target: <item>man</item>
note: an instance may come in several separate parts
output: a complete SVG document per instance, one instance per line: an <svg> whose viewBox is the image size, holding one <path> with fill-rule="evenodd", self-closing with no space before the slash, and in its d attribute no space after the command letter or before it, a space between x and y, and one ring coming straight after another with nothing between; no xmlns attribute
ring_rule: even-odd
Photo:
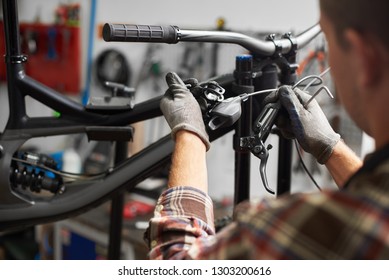
<svg viewBox="0 0 389 280"><path fill-rule="evenodd" d="M292 133L306 151L312 153L318 162L326 165L340 189L336 191L325 191L313 194L295 194L272 200L244 203L236 213L234 222L215 235L211 200L207 195L207 176L205 156L210 146L198 105L179 77L173 73L167 75L168 89L161 103L161 108L172 130L172 135L176 142L167 190L160 197L147 234L150 246L150 258L163 259L368 259L389 258L389 131L387 127L389 123L388 105L389 101L389 49L388 18L389 2L385 0L320 0L321 15L320 23L328 41L329 61L339 97L349 114L360 127L375 139L377 149L363 164L342 141L339 135L333 131L316 102L311 102L305 110L304 105L309 97L307 93L287 87L280 88L277 94L289 116L290 127L280 127L286 135Z"/></svg>

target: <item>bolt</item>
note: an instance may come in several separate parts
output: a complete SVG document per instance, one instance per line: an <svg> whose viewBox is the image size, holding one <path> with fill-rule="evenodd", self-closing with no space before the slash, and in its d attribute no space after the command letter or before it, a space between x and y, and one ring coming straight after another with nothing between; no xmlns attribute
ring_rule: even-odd
<svg viewBox="0 0 389 280"><path fill-rule="evenodd" d="M61 185L61 186L57 193L60 195L61 195L66 191L66 187L63 185Z"/></svg>
<svg viewBox="0 0 389 280"><path fill-rule="evenodd" d="M3 155L4 150L2 146L0 146L0 159Z"/></svg>
<svg viewBox="0 0 389 280"><path fill-rule="evenodd" d="M258 146L257 145L254 149L254 153L257 154L258 154L262 151L262 147Z"/></svg>

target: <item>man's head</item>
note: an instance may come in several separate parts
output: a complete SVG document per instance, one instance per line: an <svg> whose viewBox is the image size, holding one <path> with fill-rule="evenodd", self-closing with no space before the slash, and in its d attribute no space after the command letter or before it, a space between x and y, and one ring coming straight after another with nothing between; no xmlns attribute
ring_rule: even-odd
<svg viewBox="0 0 389 280"><path fill-rule="evenodd" d="M329 59L332 74L336 85L339 98L346 110L357 124L366 132L376 138L377 134L381 133L377 126L378 112L376 106L389 101L388 93L389 65L389 19L388 15L389 5L389 0L320 0L321 17L320 23L328 41Z"/></svg>
<svg viewBox="0 0 389 280"><path fill-rule="evenodd" d="M361 33L367 33L373 35L383 43L387 48L389 50L389 2L388 0L320 0L320 4L321 12L325 14L331 22L335 25L337 38L343 47L347 47L348 43L344 37L344 30L351 28Z"/></svg>

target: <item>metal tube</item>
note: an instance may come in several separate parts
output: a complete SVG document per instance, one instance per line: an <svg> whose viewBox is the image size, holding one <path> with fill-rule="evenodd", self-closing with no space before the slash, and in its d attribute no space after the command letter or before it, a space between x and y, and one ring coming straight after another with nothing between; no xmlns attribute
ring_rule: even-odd
<svg viewBox="0 0 389 280"><path fill-rule="evenodd" d="M235 189L234 193L235 195L234 199L235 205L250 198L250 169L251 163L250 159L251 155L250 151L241 149L238 145L241 137L245 137L251 134L252 118L252 100L251 98L242 104L242 113L235 130L234 140L235 160ZM234 92L237 96L243 93L250 93L254 91L252 76L253 66L253 59L251 55L245 55L236 57L236 68L235 72L236 80L233 87Z"/></svg>
<svg viewBox="0 0 389 280"><path fill-rule="evenodd" d="M113 260L120 260L121 247L122 235L123 219L124 197L123 190L114 195L111 201L110 225L109 234L108 259ZM127 158L128 150L128 142L116 142L115 153L115 165L119 164Z"/></svg>
<svg viewBox="0 0 389 280"><path fill-rule="evenodd" d="M204 42L225 43L229 43L236 44L240 45L245 48L252 51L257 54L265 55L269 55L273 54L275 50L275 46L272 42L260 41L248 36L238 33L233 32L215 31L208 31L186 30L180 30L181 38L180 36L180 41L197 42Z"/></svg>
<svg viewBox="0 0 389 280"><path fill-rule="evenodd" d="M292 140L286 139L280 136L279 141L279 152L278 163L277 186L277 196L290 193L291 189L291 175L292 153Z"/></svg>
<svg viewBox="0 0 389 280"><path fill-rule="evenodd" d="M24 59L21 54L20 39L17 4L17 0L2 0L3 8L4 32L6 52L5 59L6 65L7 85L9 100L9 116L7 124L7 128L10 129L19 127L22 119L26 116L25 103L24 97L21 91L17 86L18 74L24 71L23 66Z"/></svg>
<svg viewBox="0 0 389 280"><path fill-rule="evenodd" d="M179 41L198 42L203 42L226 43L237 44L243 47L257 55L270 56L276 52L276 45L281 47L281 54L287 54L292 50L293 46L291 40L285 38L273 41L275 42L269 41L259 40L240 33L233 32L219 31L188 30L179 30ZM315 37L321 32L321 27L317 24L294 38L298 49L299 49L305 46Z"/></svg>
<svg viewBox="0 0 389 280"><path fill-rule="evenodd" d="M17 0L3 0L3 7L4 27L6 46L6 58L9 59L13 56L17 56L21 55L20 41L19 30L17 7Z"/></svg>

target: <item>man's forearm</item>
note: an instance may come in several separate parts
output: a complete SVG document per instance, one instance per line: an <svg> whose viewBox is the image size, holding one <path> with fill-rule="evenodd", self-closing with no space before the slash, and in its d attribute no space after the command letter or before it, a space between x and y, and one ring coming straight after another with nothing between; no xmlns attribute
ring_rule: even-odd
<svg viewBox="0 0 389 280"><path fill-rule="evenodd" d="M176 141L175 149L173 153L172 163L170 172L168 185L169 187L182 186L191 186L199 189L207 193L208 187L207 179L206 156L206 147L202 140L197 135L187 131L183 130L177 132L175 141Z"/></svg>
<svg viewBox="0 0 389 280"><path fill-rule="evenodd" d="M343 141L339 141L335 146L333 152L328 160L325 165L329 171L333 178L336 184L341 188L347 181L362 165L362 161Z"/></svg>

